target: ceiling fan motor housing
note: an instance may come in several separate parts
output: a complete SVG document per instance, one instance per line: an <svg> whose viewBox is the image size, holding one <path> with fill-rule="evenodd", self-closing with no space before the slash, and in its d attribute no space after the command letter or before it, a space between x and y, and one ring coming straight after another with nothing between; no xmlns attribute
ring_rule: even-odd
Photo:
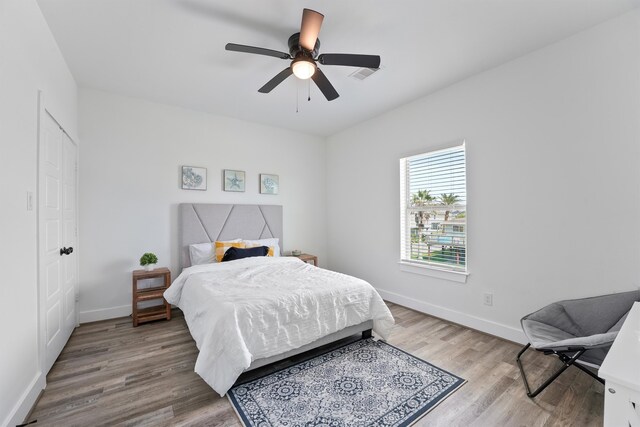
<svg viewBox="0 0 640 427"><path fill-rule="evenodd" d="M304 56L308 57L313 58L317 57L319 51L320 45L320 40L316 38L316 42L313 51L309 52L299 45L300 34L299 32L292 35L288 40L288 44L289 50L291 57L295 58L299 56Z"/></svg>

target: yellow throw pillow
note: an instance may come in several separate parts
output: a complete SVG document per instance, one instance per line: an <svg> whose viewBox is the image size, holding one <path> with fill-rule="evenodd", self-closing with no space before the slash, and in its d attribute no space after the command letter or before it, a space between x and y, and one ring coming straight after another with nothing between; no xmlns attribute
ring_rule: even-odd
<svg viewBox="0 0 640 427"><path fill-rule="evenodd" d="M273 257L274 255L274 247L270 246L268 246L268 252L267 256L269 257ZM266 245L262 245L254 244L252 245L248 245L244 247L248 248L252 248L257 247L264 246Z"/></svg>
<svg viewBox="0 0 640 427"><path fill-rule="evenodd" d="M224 255L227 250L232 247L241 248L245 248L245 242L223 241L215 241L215 254L217 262L221 262Z"/></svg>

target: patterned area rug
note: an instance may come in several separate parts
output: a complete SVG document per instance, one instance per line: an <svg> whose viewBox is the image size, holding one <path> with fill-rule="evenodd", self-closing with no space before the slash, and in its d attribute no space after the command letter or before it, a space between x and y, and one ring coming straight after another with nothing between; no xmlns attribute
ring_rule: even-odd
<svg viewBox="0 0 640 427"><path fill-rule="evenodd" d="M234 387L228 393L229 398L244 425L265 427L270 426L306 427L317 426L335 427L368 426L408 426L417 420L466 382L462 379L384 342L365 339L345 346L265 376Z"/></svg>

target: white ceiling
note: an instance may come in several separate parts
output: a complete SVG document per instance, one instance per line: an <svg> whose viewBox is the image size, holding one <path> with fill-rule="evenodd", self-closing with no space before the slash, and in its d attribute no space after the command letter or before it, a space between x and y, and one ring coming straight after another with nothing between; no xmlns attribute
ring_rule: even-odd
<svg viewBox="0 0 640 427"><path fill-rule="evenodd" d="M640 0L365 0L332 1L250 0L219 1L204 0L38 0L39 4L67 62L79 85L188 108L320 135L328 135L415 99L640 6ZM324 13L320 52L380 54L382 59L381 70L362 82L349 76L356 68L329 66L321 67L341 96L329 103L312 83L311 101L307 102L307 82L291 77L269 94L257 93L258 88L287 66L289 62L275 58L224 51L227 42L270 48L287 52L287 38L299 29L303 6ZM296 91L300 105L296 114Z"/></svg>

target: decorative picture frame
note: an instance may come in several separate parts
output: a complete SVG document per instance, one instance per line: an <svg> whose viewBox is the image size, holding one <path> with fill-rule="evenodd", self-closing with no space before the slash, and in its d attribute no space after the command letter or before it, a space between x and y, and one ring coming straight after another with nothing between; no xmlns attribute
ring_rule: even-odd
<svg viewBox="0 0 640 427"><path fill-rule="evenodd" d="M244 192L246 180L245 179L245 171L233 170L228 170L224 169L223 172L223 190L231 192Z"/></svg>
<svg viewBox="0 0 640 427"><path fill-rule="evenodd" d="M182 166L182 189L187 190L194 190L207 191L207 169L203 167L187 166Z"/></svg>
<svg viewBox="0 0 640 427"><path fill-rule="evenodd" d="M277 195L279 192L279 176L274 174L260 174L260 193L262 194Z"/></svg>

